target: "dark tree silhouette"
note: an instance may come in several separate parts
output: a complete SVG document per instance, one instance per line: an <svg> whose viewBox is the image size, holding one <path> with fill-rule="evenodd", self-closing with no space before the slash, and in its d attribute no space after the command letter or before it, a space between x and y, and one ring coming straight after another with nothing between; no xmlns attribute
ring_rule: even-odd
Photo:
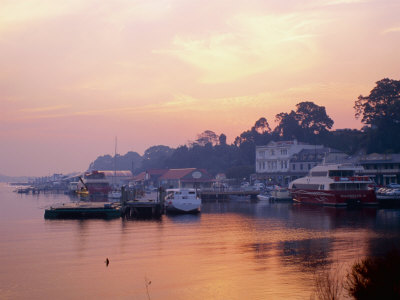
<svg viewBox="0 0 400 300"><path fill-rule="evenodd" d="M299 123L300 127L311 133L315 134L319 134L327 131L332 128L334 122L327 114L324 106L319 106L312 102L302 102L296 105L296 117Z"/></svg>
<svg viewBox="0 0 400 300"><path fill-rule="evenodd" d="M355 114L356 118L362 117L362 122L366 124L379 126L383 120L391 121L391 122L399 124L400 122L400 81L386 78L376 82L376 87L371 91L369 96L365 96L360 95L354 106L356 112Z"/></svg>
<svg viewBox="0 0 400 300"><path fill-rule="evenodd" d="M367 135L368 142L367 147L367 152L383 152L388 153L400 151L400 81L385 78L375 83L376 87L372 90L368 96L362 96L361 94L355 102L355 114L356 118L362 118L361 121L367 125L364 131Z"/></svg>

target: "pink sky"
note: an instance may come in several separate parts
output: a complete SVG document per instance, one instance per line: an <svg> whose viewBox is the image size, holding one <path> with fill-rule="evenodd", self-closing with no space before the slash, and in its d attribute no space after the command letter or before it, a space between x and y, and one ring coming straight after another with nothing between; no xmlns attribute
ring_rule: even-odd
<svg viewBox="0 0 400 300"><path fill-rule="evenodd" d="M207 129L226 134L229 142L242 132L250 128L258 118L265 117L274 128L274 116L281 112L289 112L300 101L311 101L326 107L328 115L335 121L334 128L361 128L360 122L354 118L354 102L360 94L367 95L377 81L386 77L400 80L400 2L396 0L330 0L246 1L121 0L113 1L1 0L0 8L0 174L38 176L84 170L99 155L114 153L114 138L118 135L118 152L136 151L141 154L150 146L162 144L174 147L185 144Z"/></svg>

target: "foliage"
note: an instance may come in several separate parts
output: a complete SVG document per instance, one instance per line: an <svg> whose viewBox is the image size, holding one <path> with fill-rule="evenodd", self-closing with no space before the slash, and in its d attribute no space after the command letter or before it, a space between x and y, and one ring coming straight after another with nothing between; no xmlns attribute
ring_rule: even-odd
<svg viewBox="0 0 400 300"><path fill-rule="evenodd" d="M296 105L296 111L293 110L289 113L280 113L276 115L275 119L278 124L274 130L275 133L284 139L293 139L295 138L301 141L308 142L314 142L320 134L321 135L326 134L332 127L334 122L326 113L325 107L319 106L312 102L307 101L305 102L301 102Z"/></svg>
<svg viewBox="0 0 400 300"><path fill-rule="evenodd" d="M350 295L356 299L400 299L400 251L397 249L391 251L382 257L368 257L354 264L347 277L345 287Z"/></svg>
<svg viewBox="0 0 400 300"><path fill-rule="evenodd" d="M335 267L330 269L324 269L320 272L316 274L315 279L315 290L314 295L312 295L311 299L328 300L333 300L342 299L343 287L343 280L340 274L340 267Z"/></svg>
<svg viewBox="0 0 400 300"><path fill-rule="evenodd" d="M175 149L162 145L153 146L147 149L142 157L134 151L121 156L117 155L116 160L110 155L100 156L90 165L89 169L103 169L113 170L115 161L119 170L133 170L137 173L148 169L171 168L202 168L214 175L218 173L227 173L228 177L237 178L247 177L250 173L254 172L256 146L266 145L271 141L296 139L302 142L313 144L321 144L353 155L361 151L384 153L400 152L400 81L385 78L377 82L377 86L365 97L361 95L355 103L356 117L361 117L366 126L362 130L352 129L331 131L334 122L328 115L325 108L310 101L304 101L297 104L294 111L278 113L274 118L278 125L272 130L266 118L262 117L255 121L254 125L237 136L232 144L228 144L226 135L222 133L219 135L209 129L199 134L193 142L180 146Z"/></svg>
<svg viewBox="0 0 400 300"><path fill-rule="evenodd" d="M226 171L226 174L227 178L242 179L246 178L248 179L251 174L254 173L255 170L253 165L241 165L237 166L233 166Z"/></svg>
<svg viewBox="0 0 400 300"><path fill-rule="evenodd" d="M153 146L149 148L144 152L142 164L141 169L143 170L157 168L166 168L165 161L173 154L174 150L173 149L167 146L161 145L156 145L158 146Z"/></svg>
<svg viewBox="0 0 400 300"><path fill-rule="evenodd" d="M93 162L89 165L89 170L114 170L115 168L118 170L129 170L133 171L137 169L141 166L142 162L142 157L138 153L134 152L129 152L122 156L117 154L115 158L109 155L100 156Z"/></svg>
<svg viewBox="0 0 400 300"><path fill-rule="evenodd" d="M202 133L198 135L194 145L196 144L201 146L205 146L206 144L210 144L214 146L218 144L219 140L219 136L214 132L210 130L207 130Z"/></svg>
<svg viewBox="0 0 400 300"><path fill-rule="evenodd" d="M394 123L400 123L400 81L385 78L377 82L376 81L376 86L370 93L370 95L365 97L361 95L358 98L355 102L356 118L362 117L362 122L366 124L379 126L380 122L384 119L389 120Z"/></svg>
<svg viewBox="0 0 400 300"><path fill-rule="evenodd" d="M362 117L361 121L367 125L367 127L363 129L366 134L366 145L368 153L375 152L388 153L400 151L400 81L385 78L375 83L376 87L372 90L368 96L364 96L360 95L354 106L356 112L355 114L356 118Z"/></svg>

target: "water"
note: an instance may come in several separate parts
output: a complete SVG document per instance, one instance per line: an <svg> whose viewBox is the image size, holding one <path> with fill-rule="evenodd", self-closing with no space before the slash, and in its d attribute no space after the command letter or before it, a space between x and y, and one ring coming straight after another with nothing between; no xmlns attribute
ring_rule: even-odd
<svg viewBox="0 0 400 300"><path fill-rule="evenodd" d="M314 288L315 272L333 266L348 267L356 260L366 255L383 253L394 245L400 245L400 210L371 208L354 210L304 206L285 203L205 203L201 215L163 216L161 220L47 220L43 219L44 209L52 204L71 201L68 196L50 194L42 195L22 195L12 192L13 188L0 184L0 299L148 299L147 290L151 299L310 299ZM107 257L110 261L109 267L104 263Z"/></svg>

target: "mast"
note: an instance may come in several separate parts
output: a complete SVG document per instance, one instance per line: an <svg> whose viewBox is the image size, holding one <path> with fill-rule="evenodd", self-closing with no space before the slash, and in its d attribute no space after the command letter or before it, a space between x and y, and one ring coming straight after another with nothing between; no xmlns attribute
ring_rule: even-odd
<svg viewBox="0 0 400 300"><path fill-rule="evenodd" d="M116 161L117 145L117 137L115 137L115 145L114 160L114 172L113 183L115 189L116 172Z"/></svg>

